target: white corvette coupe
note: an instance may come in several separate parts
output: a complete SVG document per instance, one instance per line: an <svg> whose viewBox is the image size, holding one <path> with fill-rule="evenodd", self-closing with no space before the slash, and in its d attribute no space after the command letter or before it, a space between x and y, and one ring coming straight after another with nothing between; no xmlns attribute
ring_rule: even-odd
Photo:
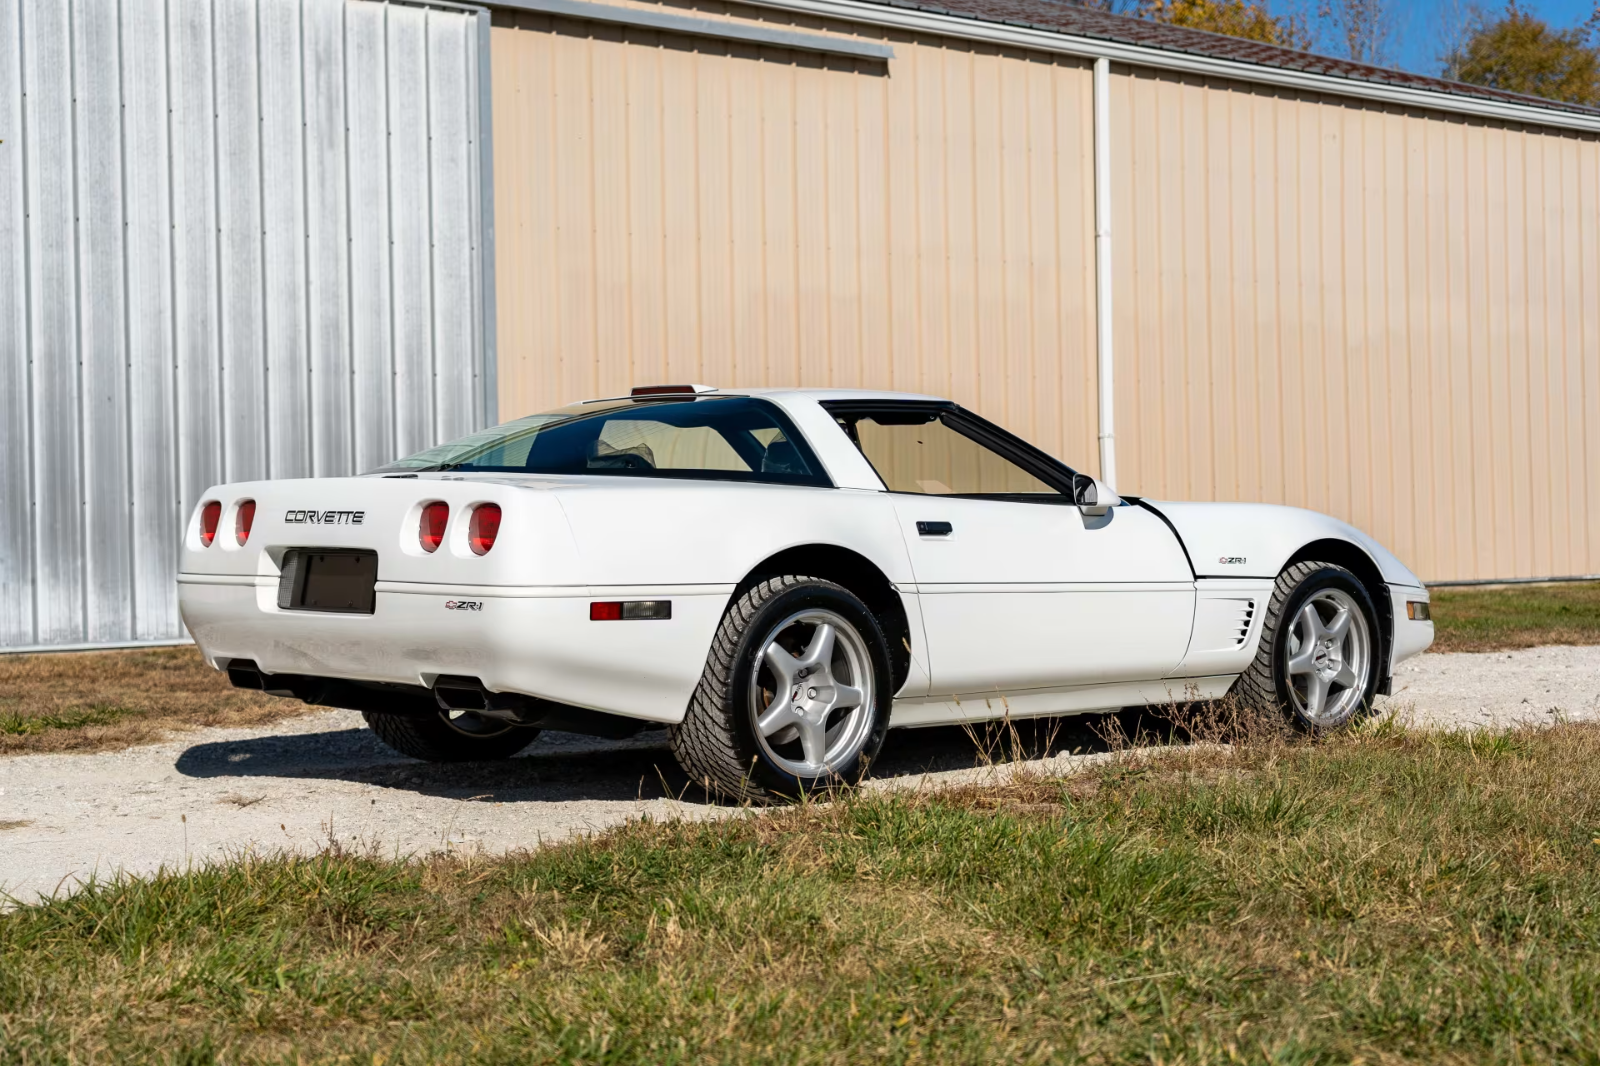
<svg viewBox="0 0 1600 1066"><path fill-rule="evenodd" d="M1269 505L1172 503L1122 496L954 403L926 397L861 391L727 390L675 385L526 417L426 451L364 476L225 484L209 491L186 530L179 581L182 616L207 659L239 685L320 705L357 709L388 746L424 760L508 758L548 728L615 737L662 725L688 775L723 793L757 798L857 780L891 729L1000 717L1055 715L1228 694L1322 730L1351 721L1388 687L1394 665L1432 643L1428 592L1394 556L1357 529L1317 513Z"/></svg>

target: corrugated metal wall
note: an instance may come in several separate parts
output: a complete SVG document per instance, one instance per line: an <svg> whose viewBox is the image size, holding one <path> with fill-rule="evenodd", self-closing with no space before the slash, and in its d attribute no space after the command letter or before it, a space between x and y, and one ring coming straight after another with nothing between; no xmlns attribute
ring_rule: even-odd
<svg viewBox="0 0 1600 1066"><path fill-rule="evenodd" d="M886 64L551 18L496 14L493 42L500 399L507 417L656 382L897 388L954 396L1078 463L1093 465L1095 443L1090 68L1083 62L949 41L895 36L892 73Z"/></svg>
<svg viewBox="0 0 1600 1066"><path fill-rule="evenodd" d="M224 480L353 472L477 427L486 418L484 269L481 259L479 30L474 13L342 0L0 0L0 648L179 638L174 575L180 527L206 486Z"/></svg>
<svg viewBox="0 0 1600 1066"><path fill-rule="evenodd" d="M1600 574L1600 138L1466 120L1152 72L1122 70L1113 77L1117 427L1120 486L1161 497L1279 501L1335 514L1371 532L1429 581Z"/></svg>

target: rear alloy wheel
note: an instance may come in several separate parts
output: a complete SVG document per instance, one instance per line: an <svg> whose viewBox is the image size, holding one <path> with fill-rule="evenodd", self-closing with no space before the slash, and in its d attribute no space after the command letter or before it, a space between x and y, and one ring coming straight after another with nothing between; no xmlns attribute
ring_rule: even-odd
<svg viewBox="0 0 1600 1066"><path fill-rule="evenodd" d="M1285 711L1300 728L1324 732L1347 724L1369 711L1379 682L1379 643L1372 600L1352 572L1328 562L1304 562L1292 565L1279 576L1267 614L1255 660L1234 686L1234 693L1256 709Z"/></svg>
<svg viewBox="0 0 1600 1066"><path fill-rule="evenodd" d="M487 761L510 758L526 748L538 736L539 730L515 725L469 711L441 711L435 716L402 715L377 712L363 712L363 716L376 735L389 747L404 755L430 762L454 762Z"/></svg>
<svg viewBox="0 0 1600 1066"><path fill-rule="evenodd" d="M670 731L673 752L694 781L717 793L744 800L786 796L858 782L879 750L886 732L890 700L886 643L876 619L856 595L831 582L809 577L781 576L758 583L731 605L715 640L704 673L683 722Z"/></svg>

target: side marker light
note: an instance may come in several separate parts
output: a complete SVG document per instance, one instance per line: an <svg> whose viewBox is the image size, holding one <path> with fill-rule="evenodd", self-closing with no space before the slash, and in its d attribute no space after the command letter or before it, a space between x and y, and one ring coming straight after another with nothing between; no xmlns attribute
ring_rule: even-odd
<svg viewBox="0 0 1600 1066"><path fill-rule="evenodd" d="M669 620L671 616L671 600L650 600L648 601L600 601L590 602L590 619L596 621L627 620Z"/></svg>

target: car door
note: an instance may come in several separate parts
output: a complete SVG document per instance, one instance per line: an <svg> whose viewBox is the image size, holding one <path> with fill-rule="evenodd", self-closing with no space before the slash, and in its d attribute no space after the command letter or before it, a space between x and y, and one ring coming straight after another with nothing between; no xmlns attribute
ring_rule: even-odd
<svg viewBox="0 0 1600 1066"><path fill-rule="evenodd" d="M933 694L982 694L1045 690L1161 678L1178 665L1189 641L1195 601L1194 577L1177 538L1158 516L1136 505L1117 506L1099 518L1086 515L1067 495L1073 473L1014 437L952 405L879 402L828 405L893 493L896 514L908 548L925 625Z"/></svg>

